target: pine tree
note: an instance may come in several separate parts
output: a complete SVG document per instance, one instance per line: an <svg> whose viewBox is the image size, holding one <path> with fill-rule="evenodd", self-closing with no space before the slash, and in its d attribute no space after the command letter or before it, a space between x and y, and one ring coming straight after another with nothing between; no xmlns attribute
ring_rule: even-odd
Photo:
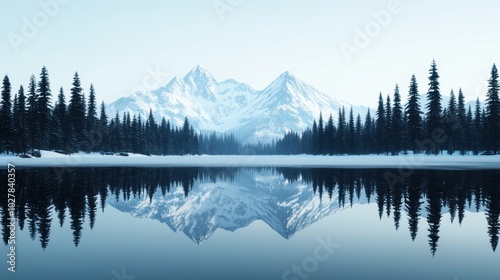
<svg viewBox="0 0 500 280"><path fill-rule="evenodd" d="M354 154L358 155L361 154L362 146L362 133L363 129L361 121L361 117L359 113L358 113L356 118L356 122L355 129L356 130L355 137L355 145Z"/></svg>
<svg viewBox="0 0 500 280"><path fill-rule="evenodd" d="M396 140L391 137L392 131L392 109L391 100L389 95L387 95L386 102L386 107L385 111L386 115L385 120L385 134L386 140L384 150L385 148L385 152L388 156L390 150L392 149L394 140Z"/></svg>
<svg viewBox="0 0 500 280"><path fill-rule="evenodd" d="M473 124L472 109L470 105L469 106L467 112L466 121L463 129L464 139L464 151L466 151L468 155L470 153L469 152L473 150L473 133L474 135Z"/></svg>
<svg viewBox="0 0 500 280"><path fill-rule="evenodd" d="M83 97L83 91L78 73L76 72L74 75L71 91L71 97L68 109L68 118L69 122L73 129L77 139L79 141L83 140L84 136L83 131L85 127L85 105ZM74 149L78 150L80 149L79 145Z"/></svg>
<svg viewBox="0 0 500 280"><path fill-rule="evenodd" d="M313 155L317 155L318 154L319 140L318 128L316 120L315 119L313 120L312 133L311 150Z"/></svg>
<svg viewBox="0 0 500 280"><path fill-rule="evenodd" d="M413 152L415 154L419 153L421 149L418 144L418 142L422 136L422 120L420 106L420 98L418 90L418 86L417 81L415 75L413 75L410 82L409 91L408 102L405 108L405 114L407 118L408 136L408 141L409 147Z"/></svg>
<svg viewBox="0 0 500 280"><path fill-rule="evenodd" d="M481 126L482 131L481 134L482 150L488 152L487 147L488 137L487 139L488 121L486 110L483 106L483 108L481 114L481 120L482 128Z"/></svg>
<svg viewBox="0 0 500 280"><path fill-rule="evenodd" d="M134 153L139 153L139 137L138 132L139 134L138 127L138 121L136 115L134 114L132 118L130 130L131 151Z"/></svg>
<svg viewBox="0 0 500 280"><path fill-rule="evenodd" d="M368 109L365 119L363 134L363 141L362 139L363 153L365 154L369 154L373 152L373 143L374 137L373 139L372 123L372 119L370 111L370 109Z"/></svg>
<svg viewBox="0 0 500 280"><path fill-rule="evenodd" d="M473 145L473 153L474 155L478 155L481 150L483 150L483 140L482 142L483 135L482 126L481 109L481 105L478 97L476 100L474 119L474 124Z"/></svg>
<svg viewBox="0 0 500 280"><path fill-rule="evenodd" d="M111 140L110 147L111 151L116 152L114 153L121 152L123 149L123 134L119 116L118 112L117 112L114 119L111 120L110 125Z"/></svg>
<svg viewBox="0 0 500 280"><path fill-rule="evenodd" d="M317 154L323 154L325 153L324 148L325 139L324 138L324 124L323 119L321 111L320 114L318 124L318 141Z"/></svg>
<svg viewBox="0 0 500 280"><path fill-rule="evenodd" d="M90 88L89 99L87 109L87 113L86 118L87 116L86 123L86 128L88 132L92 132L96 129L96 125L98 121L97 116L97 110L95 93L95 89L93 85L91 83Z"/></svg>
<svg viewBox="0 0 500 280"><path fill-rule="evenodd" d="M183 155L190 154L192 149L192 145L191 134L190 128L191 128L188 118L186 116L182 129L182 133L181 140L183 144L182 146L181 153Z"/></svg>
<svg viewBox="0 0 500 280"><path fill-rule="evenodd" d="M122 122L121 124L121 128L123 136L123 151L126 152L130 152L130 127L130 118L129 116L127 120L127 112L123 112Z"/></svg>
<svg viewBox="0 0 500 280"><path fill-rule="evenodd" d="M429 89L427 95L428 105L427 103L426 130L426 135L427 139L431 139L435 144L435 149L430 148L427 153L439 154L441 147L439 139L435 139L435 135L441 133L443 129L442 124L442 118L441 114L442 110L441 103L441 97L439 85L439 76L436 64L434 60L429 71Z"/></svg>
<svg viewBox="0 0 500 280"><path fill-rule="evenodd" d="M442 115L445 117L445 122L446 124L444 128L446 133L448 142L447 153L451 155L455 152L456 148L457 134L456 136L457 122L457 106L454 92L455 91L451 90L449 104L448 102L448 107L445 114Z"/></svg>
<svg viewBox="0 0 500 280"><path fill-rule="evenodd" d="M108 118L106 112L106 108L104 102L105 101L102 101L100 110L99 125L99 131L100 135L101 143L98 145L101 152L111 151L110 150L109 144L110 140L110 137L108 127Z"/></svg>
<svg viewBox="0 0 500 280"><path fill-rule="evenodd" d="M146 122L145 133L148 142L149 152L151 154L157 154L158 146L156 141L158 133L157 132L157 127L156 122L151 109L150 109L148 118ZM187 154L190 149L192 144L189 138L189 121L185 118L183 129L184 136L182 140L182 145L183 143L182 150L183 150L182 154Z"/></svg>
<svg viewBox="0 0 500 280"><path fill-rule="evenodd" d="M500 102L499 95L500 87L498 79L499 77L497 69L495 64L494 64L491 71L491 76L488 82L488 90L486 102L486 119L485 128L486 137L485 141L486 149L489 152L496 154L500 152Z"/></svg>
<svg viewBox="0 0 500 280"><path fill-rule="evenodd" d="M342 109L339 109L339 116L338 120L336 142L337 146L337 154L342 154L346 153L346 137L347 131L345 117L345 109L343 106Z"/></svg>
<svg viewBox="0 0 500 280"><path fill-rule="evenodd" d="M14 148L14 152L21 154L26 154L28 149L28 132L27 119L26 100L23 86L21 85L14 103L13 118L13 130L15 135Z"/></svg>
<svg viewBox="0 0 500 280"><path fill-rule="evenodd" d="M165 118L166 117L163 117L160 125L159 132L161 141L160 145L161 151L160 151L162 155L166 155L169 153L168 148L170 144L170 126L167 122Z"/></svg>
<svg viewBox="0 0 500 280"><path fill-rule="evenodd" d="M1 100L0 123L1 128L0 131L0 153L5 151L8 153L13 151L13 141L14 133L13 135L12 114L11 86L9 78L6 74L3 80L1 94Z"/></svg>
<svg viewBox="0 0 500 280"><path fill-rule="evenodd" d="M50 149L50 137L52 130L51 123L52 125L52 118L51 113L52 109L51 102L51 94L49 77L48 72L45 66L43 66L41 72L37 90L38 96L37 104L38 114L38 121L40 133L39 144L41 149Z"/></svg>
<svg viewBox="0 0 500 280"><path fill-rule="evenodd" d="M406 113L403 113L402 129L401 136L402 134L401 143L401 147L404 155L407 155L410 148L412 148L410 145L409 139L409 135L408 118Z"/></svg>
<svg viewBox="0 0 500 280"><path fill-rule="evenodd" d="M465 107L465 102L463 93L461 88L460 87L458 96L457 119L457 124L453 127L456 127L456 131L455 135L457 140L457 147L459 150L461 155L465 155L467 148L466 134L465 133L467 126L467 115Z"/></svg>
<svg viewBox="0 0 500 280"><path fill-rule="evenodd" d="M394 102L392 112L392 120L391 124L392 126L391 133L389 134L392 139L392 143L393 147L391 151L393 155L397 155L401 151L402 147L403 129L403 109L401 105L401 98L399 90L399 86L396 84L394 95Z"/></svg>
<svg viewBox="0 0 500 280"><path fill-rule="evenodd" d="M39 97L36 91L36 85L35 76L31 75L29 84L28 89L28 98L27 102L28 108L28 113L27 120L29 140L29 146L31 150L35 149L40 148L39 142L40 138L40 130L38 114L38 110L37 106Z"/></svg>
<svg viewBox="0 0 500 280"><path fill-rule="evenodd" d="M335 128L332 115L330 113L325 129L325 153L329 155L333 155L334 153L335 141L334 136L335 138Z"/></svg>
<svg viewBox="0 0 500 280"><path fill-rule="evenodd" d="M379 99L377 112L376 129L376 148L377 154L383 153L385 149L386 143L386 123L385 118L386 116L384 107L384 103L382 98L382 94L380 92Z"/></svg>
<svg viewBox="0 0 500 280"><path fill-rule="evenodd" d="M69 138L69 130L67 124L67 111L64 92L62 87L61 87L58 95L58 99L53 112L54 127L54 131L58 132L56 135L55 133L52 141L55 141L57 143L55 148L59 150L66 150L68 138Z"/></svg>
<svg viewBox="0 0 500 280"><path fill-rule="evenodd" d="M347 153L352 155L353 154L355 153L355 146L356 136L355 125L354 120L353 111L352 107L351 107L349 115L348 129L347 136L347 140L346 142L348 149Z"/></svg>

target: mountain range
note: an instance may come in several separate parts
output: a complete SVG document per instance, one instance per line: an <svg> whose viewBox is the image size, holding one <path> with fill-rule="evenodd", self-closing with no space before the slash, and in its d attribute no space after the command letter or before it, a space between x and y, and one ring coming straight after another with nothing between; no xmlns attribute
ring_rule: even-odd
<svg viewBox="0 0 500 280"><path fill-rule="evenodd" d="M352 106L354 117L359 113L363 121L369 108L362 106L355 106L318 90L309 84L297 78L290 72L285 72L278 77L270 84L262 90L256 90L250 86L232 79L218 81L204 68L197 66L181 78L175 77L166 85L156 90L145 92L138 91L127 97L123 97L113 102L107 106L107 110L110 114L127 112L145 117L151 109L157 121L164 117L176 126L181 126L186 116L196 131L207 133L213 132L222 133L233 133L244 142L254 143L259 141L264 143L281 138L286 132L293 131L300 132L312 125L314 119L318 119L321 112L326 120L331 113L334 121L338 121L338 111L344 107L347 115ZM426 111L427 98L424 92L420 99L422 111ZM442 93L442 107L447 108L450 96ZM470 105L474 111L475 101L468 101L465 109ZM372 116L375 116L375 110L371 109ZM404 89L400 94L405 95ZM386 92L383 96L385 103Z"/></svg>
<svg viewBox="0 0 500 280"><path fill-rule="evenodd" d="M355 116L358 112L363 118L366 114L368 107L355 106L323 93L287 71L274 80L269 86L259 91L246 84L230 79L219 82L204 68L197 66L182 78L175 77L166 85L156 90L145 92L136 92L127 97L123 97L108 105L107 111L113 114L127 112L138 115L147 116L151 108L158 122L163 116L173 124L179 126L183 124L185 117L189 119L195 130L203 132L233 133L245 142L269 142L280 137L289 131L301 131L312 125L314 119L322 113L326 119L330 113L336 121L339 109L345 106L347 113L352 106Z"/></svg>
<svg viewBox="0 0 500 280"><path fill-rule="evenodd" d="M256 220L262 220L276 232L284 238L289 239L299 231L340 210L336 193L331 199L327 197L320 198L310 185L300 180L291 182L271 170L255 173L251 171L240 171L233 182L227 181L207 182L195 181L187 197L181 186L164 195L158 190L151 199L147 196L132 198L126 201L109 198L106 203L120 211L130 213L133 217L153 219L165 224L175 232L182 232L197 244L203 243L219 228L231 232L246 227Z"/></svg>

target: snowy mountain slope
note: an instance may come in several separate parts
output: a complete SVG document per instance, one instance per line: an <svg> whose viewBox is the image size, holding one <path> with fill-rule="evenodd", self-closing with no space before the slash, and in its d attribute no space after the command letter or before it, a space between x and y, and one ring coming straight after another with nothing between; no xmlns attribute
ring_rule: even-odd
<svg viewBox="0 0 500 280"><path fill-rule="evenodd" d="M339 209L337 197L319 199L319 194L314 194L312 188L300 181L292 183L288 182L281 176L270 171L260 172L256 175L250 171L239 173L234 182L202 182L197 181L187 197L185 197L182 187L175 188L164 196L159 192L155 193L151 202L147 196L126 201L118 202L114 199L109 199L107 203L121 211L130 213L135 217L154 219L166 224L176 232L182 232L195 242L199 244L206 240L219 228L229 231L234 231L247 226L257 220L262 220L284 238L290 238L297 232L330 215Z"/></svg>
<svg viewBox="0 0 500 280"><path fill-rule="evenodd" d="M313 119L318 118L321 111L326 119L330 113L337 119L339 108L345 107L347 112L352 105L336 99L319 91L308 84L296 78L291 73L286 72L281 75L262 91L255 90L248 85L231 79L219 82L206 70L198 66L181 79L176 77L165 86L150 92L137 92L128 97L120 98L108 106L108 112L114 115L117 111L121 115L125 111L146 117L151 108L158 120L164 117L177 125L182 125L184 117L188 117L195 129L204 132L214 131L221 132L233 132L244 141L251 142L259 141L268 142L281 136L288 131L300 131L312 125ZM368 108L353 106L354 114L360 113L363 118Z"/></svg>

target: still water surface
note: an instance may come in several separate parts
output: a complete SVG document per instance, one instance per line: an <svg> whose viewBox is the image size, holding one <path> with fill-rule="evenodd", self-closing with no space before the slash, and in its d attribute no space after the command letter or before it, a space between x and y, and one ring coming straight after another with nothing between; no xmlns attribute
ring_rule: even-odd
<svg viewBox="0 0 500 280"><path fill-rule="evenodd" d="M46 169L16 169L16 273L9 273L7 261L9 230L7 194L4 190L0 195L4 260L0 273L0 279L113 279L117 280L176 279L481 279L500 279L500 254L496 252L500 228L500 171L416 171L406 177L394 179L390 170L370 170L293 168L108 168ZM0 178L8 178L4 171Z"/></svg>

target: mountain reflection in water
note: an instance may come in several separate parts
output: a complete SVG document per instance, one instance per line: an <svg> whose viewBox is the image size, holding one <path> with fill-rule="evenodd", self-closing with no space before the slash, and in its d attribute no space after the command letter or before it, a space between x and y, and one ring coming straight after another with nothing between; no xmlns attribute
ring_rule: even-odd
<svg viewBox="0 0 500 280"><path fill-rule="evenodd" d="M106 204L137 217L155 219L167 225L176 232L181 231L198 244L206 240L219 228L232 231L245 227L257 220L262 220L284 238L292 238L294 234L341 209L358 204L377 203L379 217L387 216L393 218L395 230L399 229L402 212L406 213L411 239L416 239L420 219L426 219L428 227L426 232L431 253L436 254L443 214L449 212L452 223L466 223L466 211L484 212L487 220L487 231L493 251L497 248L499 234L500 194L497 184L500 180L500 171L433 171L419 170L395 183L386 179L389 170L375 170L276 168L193 168L79 168L57 169L18 169L16 176L16 214L20 231L28 230L32 239L38 238L43 249L49 245L52 222L56 220L61 228L64 223L70 222L74 245L78 246L82 236L83 222L89 223L91 229L98 225L98 208L105 212ZM8 219L7 192L0 192L3 242L7 244L9 234ZM2 170L1 177L6 179L6 173Z"/></svg>

